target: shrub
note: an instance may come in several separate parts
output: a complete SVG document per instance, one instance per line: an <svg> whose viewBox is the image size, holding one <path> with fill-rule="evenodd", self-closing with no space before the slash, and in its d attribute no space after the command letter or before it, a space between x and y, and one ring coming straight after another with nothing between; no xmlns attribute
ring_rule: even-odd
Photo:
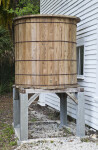
<svg viewBox="0 0 98 150"><path fill-rule="evenodd" d="M11 87L13 83L14 79L13 76L14 78L14 54L12 41L8 31L4 28L0 26L0 94L4 92L9 92L10 89L11 91Z"/></svg>

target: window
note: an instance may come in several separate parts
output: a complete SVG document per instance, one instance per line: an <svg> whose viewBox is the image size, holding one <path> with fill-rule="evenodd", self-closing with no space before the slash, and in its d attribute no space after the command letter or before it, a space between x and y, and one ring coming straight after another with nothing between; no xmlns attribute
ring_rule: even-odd
<svg viewBox="0 0 98 150"><path fill-rule="evenodd" d="M77 73L78 77L83 77L84 71L84 46L80 46L78 47L77 48Z"/></svg>

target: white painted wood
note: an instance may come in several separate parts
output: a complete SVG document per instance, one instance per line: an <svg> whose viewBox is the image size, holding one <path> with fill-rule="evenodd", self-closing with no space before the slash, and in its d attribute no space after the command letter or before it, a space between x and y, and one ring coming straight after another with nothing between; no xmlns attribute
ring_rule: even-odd
<svg viewBox="0 0 98 150"><path fill-rule="evenodd" d="M85 60L96 60L97 58L96 54L91 55L90 53L89 55L85 55Z"/></svg>
<svg viewBox="0 0 98 150"><path fill-rule="evenodd" d="M93 64L89 65L85 64L84 67L84 69L96 69L96 65Z"/></svg>
<svg viewBox="0 0 98 150"><path fill-rule="evenodd" d="M94 68L86 68L84 73L95 73L96 75L96 69Z"/></svg>
<svg viewBox="0 0 98 150"><path fill-rule="evenodd" d="M94 34L94 35L86 37L85 38L85 42L89 41L96 40L97 34ZM96 47L95 46L95 48L96 48Z"/></svg>
<svg viewBox="0 0 98 150"><path fill-rule="evenodd" d="M96 30L94 30L83 34L79 34L77 35L77 39L80 39L86 37L91 36L96 34Z"/></svg>
<svg viewBox="0 0 98 150"><path fill-rule="evenodd" d="M93 123L86 119L88 118L85 118L85 119L85 123L93 128L96 128L94 129L98 130L98 125L97 125Z"/></svg>
<svg viewBox="0 0 98 150"><path fill-rule="evenodd" d="M59 7L61 7L61 3L62 1L61 0L51 0L51 1L49 1L48 3L45 3L44 10L43 10L43 13L46 13L46 10L49 15L50 12L49 11L52 10L52 8L55 9L55 6L57 10L58 5ZM47 5L46 4L47 4ZM47 7L46 7L47 6ZM51 14L52 14L52 13Z"/></svg>
<svg viewBox="0 0 98 150"><path fill-rule="evenodd" d="M85 60L85 65L96 65L96 60L91 60L93 61L85 59L86 61Z"/></svg>
<svg viewBox="0 0 98 150"><path fill-rule="evenodd" d="M85 114L95 118L98 119L98 112L96 112L86 109L85 112Z"/></svg>
<svg viewBox="0 0 98 150"><path fill-rule="evenodd" d="M85 118L84 115L85 117L84 113L85 114L84 110L85 112L84 107L84 93L83 92L79 92L78 95L78 99L77 112L77 120L76 131L76 135L80 137L86 136L85 135Z"/></svg>
<svg viewBox="0 0 98 150"><path fill-rule="evenodd" d="M85 51L85 54L83 55L87 56L92 55L96 55L97 54L97 51L95 50L91 50L93 51ZM96 56L96 57L97 57L98 56Z"/></svg>
<svg viewBox="0 0 98 150"><path fill-rule="evenodd" d="M91 77L96 78L96 73L90 73L86 72L85 75L85 77Z"/></svg>
<svg viewBox="0 0 98 150"><path fill-rule="evenodd" d="M76 16L81 18L81 22L77 24L77 46L80 46L84 44L84 75L83 80L79 80L78 82L85 90L84 94L85 96L85 120L86 124L87 124L96 129L98 129L98 119L96 119L97 111L98 107L97 103L98 99L98 0L73 0L50 0L52 1L46 0L41 0L41 13L48 14L60 14ZM59 100L53 95L49 94L51 95L47 95L45 100L48 105L50 105L56 109L59 110ZM68 99L68 114L74 118L76 118L76 105L71 101L73 100ZM90 113L90 117L89 115Z"/></svg>
<svg viewBox="0 0 98 150"><path fill-rule="evenodd" d="M70 93L66 92L66 93L70 98L71 99L77 104L78 104L78 99L76 97L74 93Z"/></svg>
<svg viewBox="0 0 98 150"><path fill-rule="evenodd" d="M83 34L91 32L92 31L97 29L97 24L95 25L85 29L85 33L84 32L84 30L78 30L77 35Z"/></svg>
<svg viewBox="0 0 98 150"><path fill-rule="evenodd" d="M98 2L97 1L97 7L96 5L96 4L94 5L91 4L96 2L93 1L92 3L87 3L89 4L84 6L84 7L77 10L77 12L72 12L74 16L75 15L77 14L80 18L81 16L81 18L83 21L87 19L91 16L92 18L92 15L96 15L97 11L98 13L98 8L97 10L98 6ZM88 7L88 5L92 5L93 6L89 7ZM80 15L79 12L79 11L81 11ZM86 10L86 8L87 8L87 9ZM73 10L72 9L72 11L73 11ZM70 14L71 16L71 13ZM81 23L80 22L80 24L81 24Z"/></svg>
<svg viewBox="0 0 98 150"><path fill-rule="evenodd" d="M94 94L95 94L95 89L97 88L93 87L89 87L85 86L84 88L85 92L89 92L90 94L90 92ZM81 85L81 84L80 83L80 85Z"/></svg>
<svg viewBox="0 0 98 150"><path fill-rule="evenodd" d="M28 94L26 93L27 94L20 93L20 141L27 140L28 138Z"/></svg>
<svg viewBox="0 0 98 150"><path fill-rule="evenodd" d="M96 69L96 77L97 75L96 80L96 97L98 101L98 17L97 19L97 56Z"/></svg>
<svg viewBox="0 0 98 150"><path fill-rule="evenodd" d="M85 33L85 29L86 29L94 25L98 25L97 24L96 20L92 20L92 21L84 23L84 24L79 26L79 25L78 23L77 28L78 26L77 31L79 30L79 31L84 29L84 31Z"/></svg>
<svg viewBox="0 0 98 150"><path fill-rule="evenodd" d="M95 97L95 93L86 91L85 94L85 96L93 97L94 98Z"/></svg>
<svg viewBox="0 0 98 150"><path fill-rule="evenodd" d="M60 107L58 107L55 105L54 105L50 102L46 102L46 104L55 109L59 111L60 111Z"/></svg>
<svg viewBox="0 0 98 150"><path fill-rule="evenodd" d="M91 110L91 114L93 112L97 112L98 114L98 108L89 104L85 104L85 109L87 110ZM95 117L96 117L96 116L95 115Z"/></svg>
<svg viewBox="0 0 98 150"><path fill-rule="evenodd" d="M30 104L33 103L36 99L37 97L38 99L39 95L40 94L34 94L33 97L32 95L28 101L28 106L32 105Z"/></svg>
<svg viewBox="0 0 98 150"><path fill-rule="evenodd" d="M73 92L77 92L81 91L81 87L77 87L79 88L68 88L60 90L58 89L54 90L54 89L49 90L48 88L48 90L44 89L25 89L24 92L25 93L31 94L29 93L33 94L31 93L60 93L71 92L75 93Z"/></svg>
<svg viewBox="0 0 98 150"><path fill-rule="evenodd" d="M96 50L97 46L95 45L91 45L89 46L85 46L85 51L91 51ZM85 42L88 42L86 40L85 38Z"/></svg>
<svg viewBox="0 0 98 150"><path fill-rule="evenodd" d="M62 9L58 8L59 10L55 10L56 14L57 12L57 11L61 14L64 14L65 13L65 9L66 9L66 13L67 15L67 10L70 9L69 11L75 7L77 5L78 5L79 2L76 0L72 1L72 0L68 2L67 0L65 4L65 0L64 3L61 4L62 7L60 8ZM84 0L80 0L80 4L82 1ZM85 4L87 3L86 1ZM54 9L55 9L55 8L54 7Z"/></svg>
<svg viewBox="0 0 98 150"><path fill-rule="evenodd" d="M60 100L58 98L58 101L55 101L51 99L50 98L51 97L46 97L46 104L48 101L47 99L49 98L49 101L50 103L57 106L58 108L60 106L59 103Z"/></svg>
<svg viewBox="0 0 98 150"><path fill-rule="evenodd" d="M43 93L44 94L39 94L39 99L37 104L42 105L40 106L45 106L45 94Z"/></svg>
<svg viewBox="0 0 98 150"><path fill-rule="evenodd" d="M73 14L74 15L78 14L77 15L79 14L80 16L83 15L87 15L87 13L93 11L91 10L96 10L94 9L98 7L98 5L96 5L96 2L98 4L98 1L96 0L93 1L89 0L87 1L85 1L81 3L76 7L75 6L72 10L72 8L66 12L67 14L72 15Z"/></svg>
<svg viewBox="0 0 98 150"><path fill-rule="evenodd" d="M85 81L84 80L84 84L83 81L79 81L79 85L84 87L85 89L85 91L89 91L92 92L93 90L91 89L94 89L94 92L96 88L96 84L91 82L90 83Z"/></svg>

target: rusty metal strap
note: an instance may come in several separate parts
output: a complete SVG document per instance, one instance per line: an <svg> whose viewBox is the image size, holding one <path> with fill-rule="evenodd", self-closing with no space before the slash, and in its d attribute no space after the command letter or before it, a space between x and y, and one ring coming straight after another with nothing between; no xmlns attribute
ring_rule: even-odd
<svg viewBox="0 0 98 150"><path fill-rule="evenodd" d="M67 85L70 86L78 86L78 84L76 82L75 84L64 84L52 85L39 85L27 84L15 84L16 86L18 85L22 86L20 85L25 86L65 86L66 88Z"/></svg>
<svg viewBox="0 0 98 150"><path fill-rule="evenodd" d="M14 24L14 26L21 24L32 23L60 23L58 24L62 23L67 24L71 24L77 26L75 23L61 22L22 22L20 23Z"/></svg>
<svg viewBox="0 0 98 150"><path fill-rule="evenodd" d="M30 76L52 76L65 75L77 75L77 73L72 73L74 74L14 74L17 75Z"/></svg>
<svg viewBox="0 0 98 150"><path fill-rule="evenodd" d="M56 60L15 60L15 62L20 61L78 61L76 60L71 60L63 59L60 59Z"/></svg>
<svg viewBox="0 0 98 150"><path fill-rule="evenodd" d="M16 42L13 44L17 44L29 42L62 42L69 43L78 44L76 42L70 41L63 41L59 40L55 40L53 41L22 41Z"/></svg>

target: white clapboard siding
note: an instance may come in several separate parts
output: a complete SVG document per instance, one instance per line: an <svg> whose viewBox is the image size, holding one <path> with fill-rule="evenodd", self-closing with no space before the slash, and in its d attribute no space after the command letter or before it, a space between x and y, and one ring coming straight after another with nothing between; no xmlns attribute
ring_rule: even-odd
<svg viewBox="0 0 98 150"><path fill-rule="evenodd" d="M97 29L97 25L95 23L95 25L88 28L85 28L85 33L84 30L78 30L77 35L88 33L92 31L95 31Z"/></svg>
<svg viewBox="0 0 98 150"><path fill-rule="evenodd" d="M86 65L85 63L84 69L88 69L86 68L91 69L96 69L96 65L92 64L90 65Z"/></svg>
<svg viewBox="0 0 98 150"><path fill-rule="evenodd" d="M78 80L79 85L82 87L84 87L85 93L84 91L85 99L85 120L86 124L98 130L98 102L96 99L95 101L96 93L96 85L97 79L96 81L97 75L97 70L96 72L97 65L98 55L97 57L98 45L98 0L73 0L41 0L40 2L41 6L40 10L41 14L53 14L70 15L80 17L81 21L81 22L77 24L77 44L78 46L81 45L81 41L85 41L84 42L84 76L82 80ZM57 95L53 94L46 94L45 97L45 103L50 106L58 110L60 110L60 101ZM68 115L69 115L74 118L76 118L76 104L70 99L68 99ZM83 42L82 43L83 46Z"/></svg>
<svg viewBox="0 0 98 150"><path fill-rule="evenodd" d="M92 55L96 55L97 54L97 51L95 50L91 50L93 51L85 51L84 57L85 56L87 56L90 55L88 56ZM96 56L96 57L97 57L98 56Z"/></svg>
<svg viewBox="0 0 98 150"><path fill-rule="evenodd" d="M82 2L84 1L82 0L77 1L75 2L76 1L72 1L69 3L69 7L68 8L66 4L64 0L64 5L63 3L62 8L59 13L62 13L60 12L64 13L65 13L64 7L66 9L66 13L69 12L69 14L72 9L73 11L73 12L77 10L78 11L79 6L81 8L86 5L90 2L90 0L86 1L85 0L83 4ZM76 8L76 6L77 6L77 7ZM78 12L77 11L77 13L78 13Z"/></svg>
<svg viewBox="0 0 98 150"><path fill-rule="evenodd" d="M96 78L96 73L87 73L89 72L85 73L85 77L91 77Z"/></svg>
<svg viewBox="0 0 98 150"><path fill-rule="evenodd" d="M94 30L83 34L77 35L77 39L81 39L82 38L90 36L88 37L92 36L91 37L95 35L96 37L96 30Z"/></svg>
<svg viewBox="0 0 98 150"><path fill-rule="evenodd" d="M94 101L95 105L93 105L92 101L91 104L87 103L87 101L85 101L85 118L87 118L87 122L89 118L92 117L95 119L90 119L94 121L97 126L98 124L98 120L97 122L98 116L98 110L96 106L96 104ZM56 98L56 105L53 100L52 98L51 100L51 94L47 94L46 97L46 104L58 110L60 110L60 102L59 98ZM77 110L75 103L70 99L68 99L67 108L68 106L68 115L70 115L74 118L76 119L76 108ZM52 95L55 99L55 94L53 94ZM98 104L97 105L98 107Z"/></svg>
<svg viewBox="0 0 98 150"><path fill-rule="evenodd" d="M93 69L89 68L91 69L87 68L85 70L84 68L84 73L96 73L96 69L95 69L91 68Z"/></svg>

